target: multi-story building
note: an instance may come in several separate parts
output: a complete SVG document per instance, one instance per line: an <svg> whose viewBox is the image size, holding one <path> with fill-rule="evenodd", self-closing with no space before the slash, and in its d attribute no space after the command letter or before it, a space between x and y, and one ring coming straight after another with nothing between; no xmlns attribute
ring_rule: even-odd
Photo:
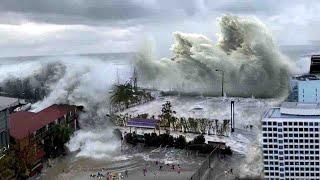
<svg viewBox="0 0 320 180"><path fill-rule="evenodd" d="M0 157L2 157L5 151L8 149L9 145L9 114L13 109L15 107L19 105L19 100L15 98L4 97L0 96Z"/></svg>
<svg viewBox="0 0 320 180"><path fill-rule="evenodd" d="M69 127L73 130L76 130L78 126L77 121L78 116L77 114L78 110L76 106L66 105L57 105L55 104L41 111L36 113L23 111L16 112L10 115L9 119L10 125L10 134L16 147L21 158L25 158L25 162L29 164L29 176L31 176L42 169L42 165L43 159L45 155L45 145L52 143L53 137L53 128L55 124L63 124Z"/></svg>
<svg viewBox="0 0 320 180"><path fill-rule="evenodd" d="M291 93L289 97L289 101L306 102L320 102L320 79L318 76L309 74L310 75L304 75L293 77L291 81Z"/></svg>
<svg viewBox="0 0 320 180"><path fill-rule="evenodd" d="M320 147L319 149L320 141L320 104L314 103L284 102L281 106L269 109L262 119L262 139L263 151L264 173L264 179L320 179Z"/></svg>

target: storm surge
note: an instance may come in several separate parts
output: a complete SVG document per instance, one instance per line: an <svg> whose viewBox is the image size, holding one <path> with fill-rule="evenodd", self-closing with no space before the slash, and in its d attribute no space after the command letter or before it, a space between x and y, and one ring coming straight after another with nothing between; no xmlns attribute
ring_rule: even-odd
<svg viewBox="0 0 320 180"><path fill-rule="evenodd" d="M4 90L12 89L11 93L27 95L27 93L39 89L43 90L43 98L32 105L32 111L37 112L53 104L71 104L85 107L79 118L81 129L75 133L67 145L71 151L76 151L78 156L96 158L108 157L120 147L119 140L113 134L113 127L108 120L106 114L109 114L109 95L108 91L116 81L116 74L117 68L114 62L102 60L102 58L77 56L61 56L57 57L46 57L30 58L30 60L18 61L14 59L0 65L0 71L3 75L0 80L0 87ZM129 67L131 65L124 65Z"/></svg>
<svg viewBox="0 0 320 180"><path fill-rule="evenodd" d="M174 33L174 42L171 48L173 54L173 58L164 58L159 61L153 57L150 49L146 48L139 52L135 60L135 64L141 84L145 86L163 90L172 91L204 93L215 95L221 94L222 74L224 74L224 92L227 96L256 97L267 98L285 95L288 91L289 84L288 77L295 67L279 50L279 49L265 25L258 20L254 18L226 15L217 20L221 31L218 35L218 40L215 44L208 38L202 35L177 32Z"/></svg>

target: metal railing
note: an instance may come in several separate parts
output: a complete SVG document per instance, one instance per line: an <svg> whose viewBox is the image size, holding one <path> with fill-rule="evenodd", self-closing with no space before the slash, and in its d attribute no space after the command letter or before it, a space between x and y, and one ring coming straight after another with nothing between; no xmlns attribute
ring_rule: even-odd
<svg viewBox="0 0 320 180"><path fill-rule="evenodd" d="M217 149L218 151L219 147L220 146L216 146L206 158L207 159L203 161L201 165L194 173L190 178L189 180L201 180L202 176L203 177L207 170L211 168L211 164L214 159L215 153Z"/></svg>

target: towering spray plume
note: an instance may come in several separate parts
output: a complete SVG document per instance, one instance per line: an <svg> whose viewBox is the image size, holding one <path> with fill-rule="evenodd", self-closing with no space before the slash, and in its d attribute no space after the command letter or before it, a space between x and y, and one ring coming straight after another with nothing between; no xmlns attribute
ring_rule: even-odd
<svg viewBox="0 0 320 180"><path fill-rule="evenodd" d="M221 71L224 72L224 87L226 95L239 96L274 97L282 94L288 90L288 75L294 67L289 62L285 56L281 54L270 33L264 25L255 18L238 17L227 15L219 19L220 31L218 35L218 41L215 45L206 36L195 34L189 34L178 32L174 32L174 43L171 48L174 56L172 59L164 58L160 61L154 60L148 50L144 50L138 54L135 63L140 72L139 76L145 86L154 86L156 83L160 89L169 90L175 89L180 91L219 94L221 87Z"/></svg>

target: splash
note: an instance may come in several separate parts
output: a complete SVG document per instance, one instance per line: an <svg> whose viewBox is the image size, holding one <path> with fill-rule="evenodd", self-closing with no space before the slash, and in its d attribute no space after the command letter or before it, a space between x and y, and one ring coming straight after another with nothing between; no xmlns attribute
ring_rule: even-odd
<svg viewBox="0 0 320 180"><path fill-rule="evenodd" d="M149 50L145 49L138 54L136 58L135 64L138 69L141 84L150 87L155 87L164 90L175 90L185 92L192 92L207 93L217 95L221 93L222 75L222 70L224 73L224 87L226 95L248 97L273 97L285 94L288 90L288 76L295 67L290 62L279 50L270 33L264 25L258 20L254 18L230 16L232 15L226 15L219 19L220 32L218 35L218 42L214 44L210 39L202 35L196 34L190 34L179 32L174 32L174 43L171 48L174 58L164 58L160 61L155 60Z"/></svg>
<svg viewBox="0 0 320 180"><path fill-rule="evenodd" d="M43 99L37 102L32 105L32 111L37 112L53 104L70 104L83 106L85 112L81 114L79 119L82 130L76 132L67 145L71 151L76 151L78 157L104 158L116 151L120 144L113 133L113 127L105 115L109 112L109 95L108 91L116 81L116 74L117 68L114 62L110 61L105 61L101 58L77 56L63 56L59 57L45 57L28 61L16 62L11 61L0 65L0 70L4 70L6 77L0 80L0 84L4 85L2 89L6 89L6 83L8 80L17 79L13 82L30 82L30 84L22 89L31 89L42 87L46 90ZM130 65L122 65L120 68L129 69ZM17 62L19 68L15 67Z"/></svg>
<svg viewBox="0 0 320 180"><path fill-rule="evenodd" d="M114 137L111 130L107 128L104 130L98 130L94 132L92 131L80 130L76 132L74 136L69 142L67 145L70 151L72 152L80 150L78 154L75 156L80 157L87 157L96 159L109 158L111 159L113 154L117 151L120 146L120 141Z"/></svg>

